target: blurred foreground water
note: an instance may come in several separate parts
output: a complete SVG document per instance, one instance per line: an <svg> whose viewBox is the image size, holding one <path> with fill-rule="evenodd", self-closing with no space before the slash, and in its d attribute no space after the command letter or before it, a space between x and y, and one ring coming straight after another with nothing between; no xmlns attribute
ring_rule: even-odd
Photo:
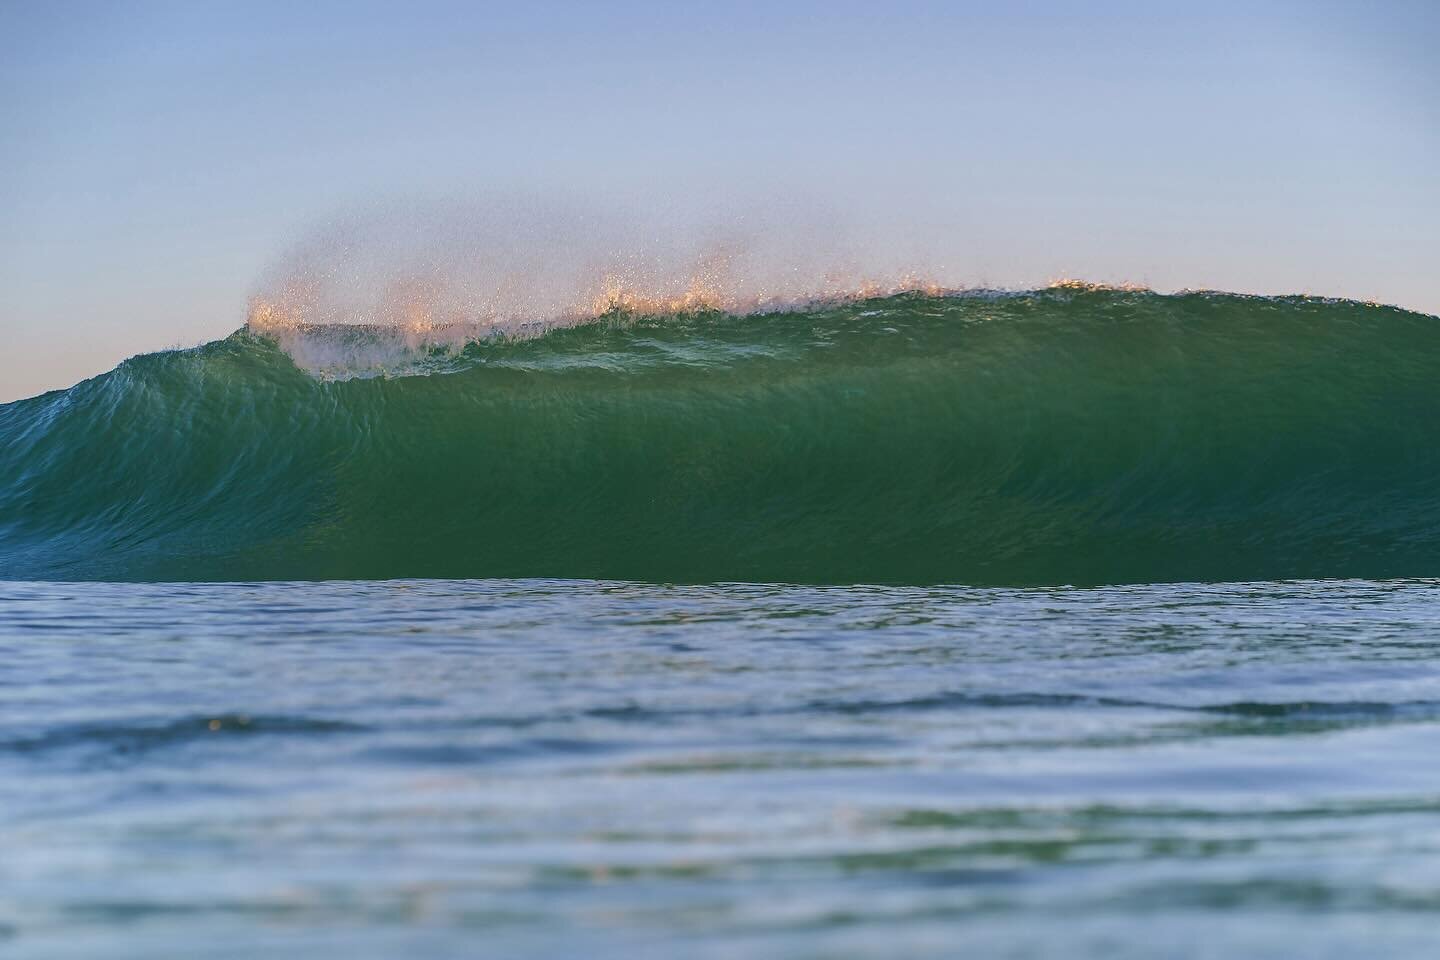
<svg viewBox="0 0 1440 960"><path fill-rule="evenodd" d="M396 581L178 585L0 583L0 954L29 957L951 957L1416 957L1433 955L1440 901L1440 581L1308 582L1044 590L730 585L693 587L550 581Z"/></svg>

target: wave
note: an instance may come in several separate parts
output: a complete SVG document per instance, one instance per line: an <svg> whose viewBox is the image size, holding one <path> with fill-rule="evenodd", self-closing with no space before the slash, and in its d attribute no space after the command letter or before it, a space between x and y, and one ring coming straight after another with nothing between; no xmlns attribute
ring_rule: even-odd
<svg viewBox="0 0 1440 960"><path fill-rule="evenodd" d="M740 315L702 308L652 316L616 308L597 320L564 329L411 341L386 328L294 328L283 338L248 329L200 348L141 356L71 389L0 406L0 577L26 579L195 580L531 577L693 582L728 581L1032 584L1440 575L1440 319L1394 308L1318 298L1158 293L1072 285L1025 293L903 294ZM350 345L325 354L327 379L301 370L305 349Z"/></svg>
<svg viewBox="0 0 1440 960"><path fill-rule="evenodd" d="M236 713L210 715L188 715L173 719L158 718L150 721L91 722L62 725L45 729L34 735L0 742L0 754L8 752L37 757L59 753L74 754L91 763L99 760L117 763L136 759L157 751L238 736L311 736L364 731L364 726L314 717L280 715L258 716Z"/></svg>

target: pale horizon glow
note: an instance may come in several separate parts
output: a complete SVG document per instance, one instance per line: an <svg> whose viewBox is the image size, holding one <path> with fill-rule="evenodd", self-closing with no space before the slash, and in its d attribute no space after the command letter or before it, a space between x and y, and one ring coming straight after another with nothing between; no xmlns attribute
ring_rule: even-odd
<svg viewBox="0 0 1440 960"><path fill-rule="evenodd" d="M634 227L641 242L673 248L684 231L643 227L658 211L708 205L708 219L751 237L752 261L777 274L825 247L861 273L910 269L952 284L1031 288L1063 277L1155 287L1311 294L1371 300L1440 315L1440 64L1440 7L1430 3L1221 2L1185 7L1134 2L998 4L737 4L709 11L655 3L577 4L29 4L0 1L0 403L71 384L134 354L219 338L243 325L249 302L325 224L383 207L465 210L477 195L539 197L566 210L647 208ZM542 243L524 248L534 271L577 258L578 214L558 233L552 261ZM805 233L785 218L803 208ZM492 225L483 242L506 243Z"/></svg>

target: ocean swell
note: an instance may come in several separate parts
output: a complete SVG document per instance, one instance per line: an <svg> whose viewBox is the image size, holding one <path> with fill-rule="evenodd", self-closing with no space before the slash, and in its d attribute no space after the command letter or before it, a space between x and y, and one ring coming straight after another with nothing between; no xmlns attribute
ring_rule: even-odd
<svg viewBox="0 0 1440 960"><path fill-rule="evenodd" d="M1024 293L904 294L741 315L701 308L650 316L623 307L568 329L413 341L386 329L295 327L282 337L248 329L202 348L142 356L68 390L0 406L0 577L31 579L206 580L437 577L538 577L648 580L1026 584L1440 575L1440 319L1351 301L1068 287ZM321 355L328 379L296 365Z"/></svg>

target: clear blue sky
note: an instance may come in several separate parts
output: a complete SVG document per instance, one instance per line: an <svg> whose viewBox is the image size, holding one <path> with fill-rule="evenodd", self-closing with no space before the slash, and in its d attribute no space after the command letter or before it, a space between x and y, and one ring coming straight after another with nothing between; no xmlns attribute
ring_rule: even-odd
<svg viewBox="0 0 1440 960"><path fill-rule="evenodd" d="M800 189L856 216L921 238L959 281L1028 286L1063 274L1101 280L1374 298L1440 314L1440 4L1429 2L797 3L711 4L68 3L0 1L0 401L70 384L133 353L224 336L243 322L246 299L269 264L322 219L379 196L460 196L471 190L723 192Z"/></svg>

